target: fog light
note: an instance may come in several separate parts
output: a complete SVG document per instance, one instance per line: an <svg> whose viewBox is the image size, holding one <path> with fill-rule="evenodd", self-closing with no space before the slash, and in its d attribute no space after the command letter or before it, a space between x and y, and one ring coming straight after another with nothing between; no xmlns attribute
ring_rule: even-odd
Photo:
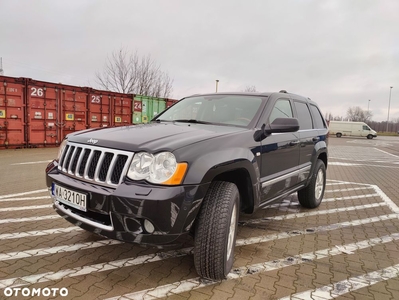
<svg viewBox="0 0 399 300"><path fill-rule="evenodd" d="M155 227L154 226L149 220L145 219L144 222L144 228L146 232L151 234L152 233L155 231Z"/></svg>

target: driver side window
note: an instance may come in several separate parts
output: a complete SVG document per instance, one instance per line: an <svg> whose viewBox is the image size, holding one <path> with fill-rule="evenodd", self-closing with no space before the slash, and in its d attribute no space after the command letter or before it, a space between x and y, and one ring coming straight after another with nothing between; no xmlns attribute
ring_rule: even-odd
<svg viewBox="0 0 399 300"><path fill-rule="evenodd" d="M270 115L269 119L269 123L271 123L277 118L293 118L293 116L291 104L289 100L287 99L279 99L275 104L275 105Z"/></svg>

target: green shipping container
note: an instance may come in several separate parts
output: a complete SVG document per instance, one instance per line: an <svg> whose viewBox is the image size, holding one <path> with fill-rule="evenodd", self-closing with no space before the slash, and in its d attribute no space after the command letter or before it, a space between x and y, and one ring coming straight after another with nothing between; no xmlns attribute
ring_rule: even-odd
<svg viewBox="0 0 399 300"><path fill-rule="evenodd" d="M166 108L166 100L164 99L159 99L158 108L159 112L157 113L163 112Z"/></svg>
<svg viewBox="0 0 399 300"><path fill-rule="evenodd" d="M147 123L151 120L152 108L152 102L150 98L151 97L142 96L142 123Z"/></svg>
<svg viewBox="0 0 399 300"><path fill-rule="evenodd" d="M135 111L137 112L133 112L133 118L132 123L134 124L138 124L142 123L142 114L143 113L139 112Z"/></svg>
<svg viewBox="0 0 399 300"><path fill-rule="evenodd" d="M155 117L158 113L159 115L159 109L158 111L159 103L158 98L153 98L151 99L152 101L152 112L151 119Z"/></svg>

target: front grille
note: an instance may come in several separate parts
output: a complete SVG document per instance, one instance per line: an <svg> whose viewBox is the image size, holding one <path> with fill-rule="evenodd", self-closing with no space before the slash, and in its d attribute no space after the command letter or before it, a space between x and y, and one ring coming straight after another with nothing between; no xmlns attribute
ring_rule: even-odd
<svg viewBox="0 0 399 300"><path fill-rule="evenodd" d="M129 165L134 153L130 152L103 148L99 147L68 142L61 156L58 168L61 172L75 178L89 182L111 187L115 187L121 183L124 176L127 172Z"/></svg>

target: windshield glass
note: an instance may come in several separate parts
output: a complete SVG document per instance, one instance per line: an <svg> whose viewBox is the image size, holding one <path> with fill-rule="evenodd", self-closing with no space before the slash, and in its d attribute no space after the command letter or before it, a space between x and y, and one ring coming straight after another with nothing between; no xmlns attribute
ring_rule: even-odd
<svg viewBox="0 0 399 300"><path fill-rule="evenodd" d="M262 98L258 96L228 95L212 95L208 96L202 96L186 98L180 101L163 113L157 116L156 120L165 121L172 121L181 122L222 124L240 126L247 126L252 121L262 102Z"/></svg>

